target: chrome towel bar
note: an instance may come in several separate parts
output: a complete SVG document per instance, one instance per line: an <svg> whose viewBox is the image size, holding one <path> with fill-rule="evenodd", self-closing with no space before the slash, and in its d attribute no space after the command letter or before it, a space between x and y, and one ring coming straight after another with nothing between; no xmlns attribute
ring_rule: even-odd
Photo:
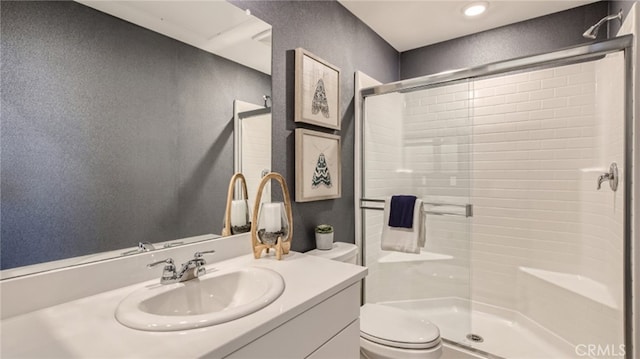
<svg viewBox="0 0 640 359"><path fill-rule="evenodd" d="M455 204L447 203L425 202L423 200L423 213L427 214L436 215L442 215L463 216L468 218L473 216L473 204ZM424 208L425 204L427 206L439 207L437 206L455 207L459 207L464 208L464 213L458 212L437 211L429 210L425 210ZM361 201L360 209L384 210L384 208L379 206L371 206L363 205L364 202L383 203L386 201L382 199L369 199L363 198L359 200Z"/></svg>

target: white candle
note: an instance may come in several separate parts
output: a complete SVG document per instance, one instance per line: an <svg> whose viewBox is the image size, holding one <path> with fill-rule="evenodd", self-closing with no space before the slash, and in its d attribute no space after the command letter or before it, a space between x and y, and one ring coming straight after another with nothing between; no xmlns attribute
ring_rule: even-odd
<svg viewBox="0 0 640 359"><path fill-rule="evenodd" d="M281 230L280 210L282 203L263 203L262 208L263 214L262 218L265 231L273 233Z"/></svg>
<svg viewBox="0 0 640 359"><path fill-rule="evenodd" d="M233 200L231 204L231 225L236 227L243 226L247 224L247 206L245 200Z"/></svg>

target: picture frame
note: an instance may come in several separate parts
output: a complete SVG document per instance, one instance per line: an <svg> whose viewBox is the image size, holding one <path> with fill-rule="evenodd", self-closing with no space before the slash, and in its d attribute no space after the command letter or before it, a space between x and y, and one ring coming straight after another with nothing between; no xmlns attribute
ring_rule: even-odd
<svg viewBox="0 0 640 359"><path fill-rule="evenodd" d="M295 171L296 175L295 182L295 202L305 202L338 198L341 198L341 136L305 129L295 129L295 156L296 166Z"/></svg>
<svg viewBox="0 0 640 359"><path fill-rule="evenodd" d="M302 48L295 48L295 102L294 121L307 123L340 131L341 125L340 98L340 69Z"/></svg>

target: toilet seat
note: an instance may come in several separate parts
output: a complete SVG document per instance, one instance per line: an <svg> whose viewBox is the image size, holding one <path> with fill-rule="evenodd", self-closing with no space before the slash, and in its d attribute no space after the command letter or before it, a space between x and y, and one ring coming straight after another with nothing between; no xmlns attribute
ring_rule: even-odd
<svg viewBox="0 0 640 359"><path fill-rule="evenodd" d="M440 333L438 328L427 320L415 317L406 311L388 306L368 303L361 307L360 316L361 323L360 328L361 337L375 343L391 347L405 349L429 349L440 345Z"/></svg>

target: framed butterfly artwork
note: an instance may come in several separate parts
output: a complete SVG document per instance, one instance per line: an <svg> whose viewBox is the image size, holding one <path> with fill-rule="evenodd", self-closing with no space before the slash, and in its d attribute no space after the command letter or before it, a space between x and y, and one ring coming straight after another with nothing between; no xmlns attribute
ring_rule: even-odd
<svg viewBox="0 0 640 359"><path fill-rule="evenodd" d="M336 130L340 130L340 69L302 48L295 48L295 122L303 122Z"/></svg>
<svg viewBox="0 0 640 359"><path fill-rule="evenodd" d="M305 202L337 198L341 198L341 136L305 129L295 129L295 159L296 163L295 202Z"/></svg>

